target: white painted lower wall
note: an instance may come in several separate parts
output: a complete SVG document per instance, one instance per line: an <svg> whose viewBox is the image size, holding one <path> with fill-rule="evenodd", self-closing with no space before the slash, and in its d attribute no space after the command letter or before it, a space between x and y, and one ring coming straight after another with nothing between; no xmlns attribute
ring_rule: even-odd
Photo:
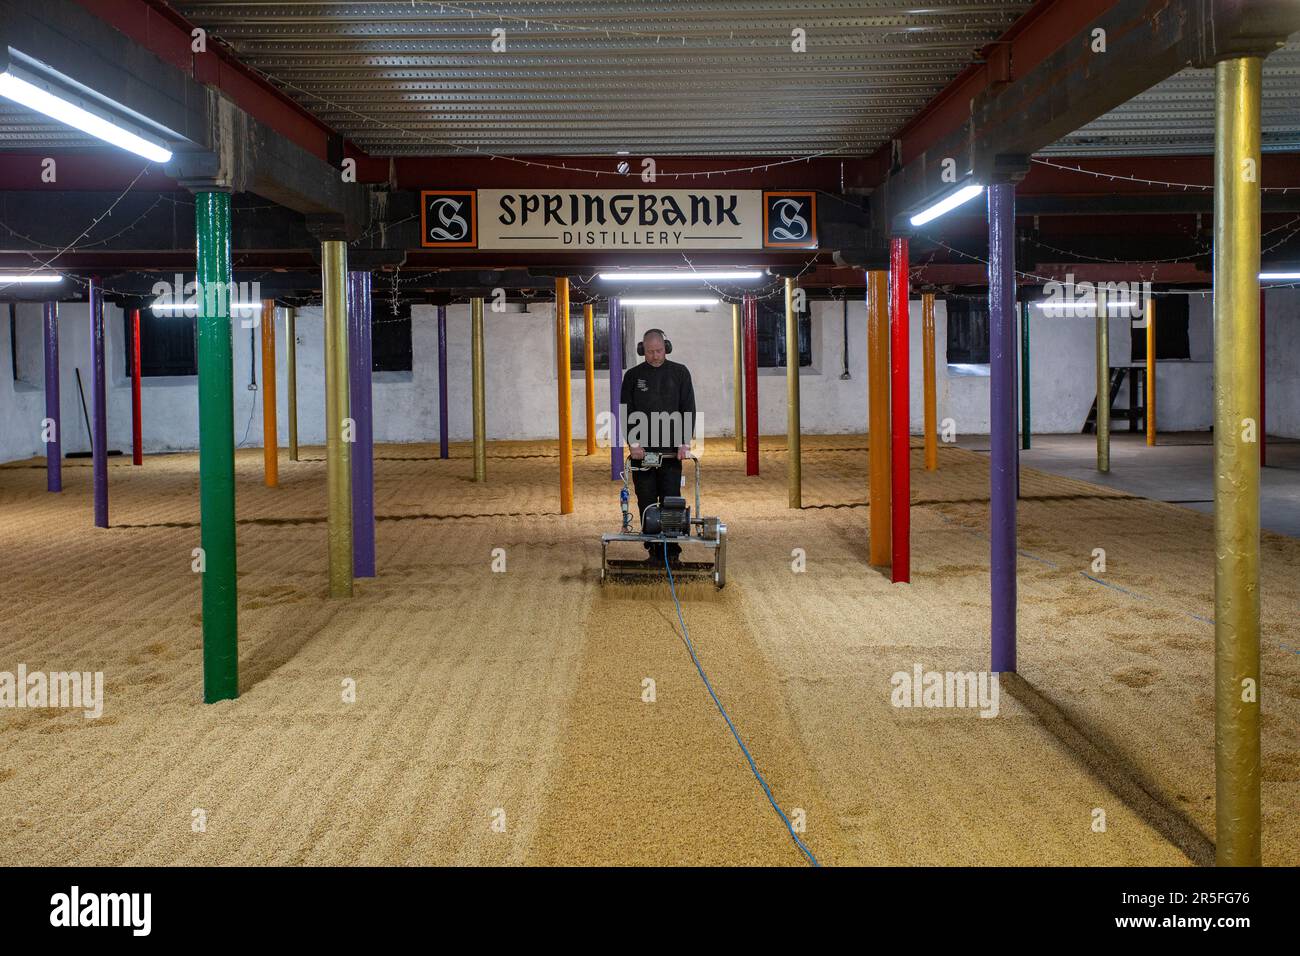
<svg viewBox="0 0 1300 956"><path fill-rule="evenodd" d="M530 312L485 313L487 424L490 439L548 438L555 434L554 308L535 304ZM864 432L867 410L865 305L859 298L848 303L848 379L842 379L844 343L842 302L813 302L813 367L801 373L802 429L811 434ZM1079 432L1095 394L1094 321L1090 318L1056 318L1035 314L1031 320L1032 429L1039 433ZM673 358L690 366L696 389L700 426L710 436L733 434L731 308L709 310L628 308L632 336L662 326L674 343ZM418 305L413 319L413 373L376 373L373 390L376 440L387 442L437 441L437 351L435 309ZM10 335L0 333L0 461L43 455L40 426L44 411L40 305L18 305L18 380L12 379ZM1191 303L1191 360L1158 364L1158 419L1161 430L1206 430L1212 421L1212 352L1209 297L1194 296ZM1300 438L1300 290L1276 290L1269 293L1267 316L1268 429L1273 434ZM197 442L197 379L144 379L142 405L145 452L195 449ZM87 305L74 303L60 306L61 406L65 452L89 449L74 370L80 368L89 401L90 341ZM946 362L946 309L936 302L938 419L952 418L959 435L988 433L989 377L949 367ZM297 316L299 440L304 445L324 442L323 322L319 309L302 309ZM471 439L469 306L448 308L449 437L454 441ZM129 451L131 440L130 381L125 377L123 324L120 309L106 307L109 447ZM234 329L236 441L250 447L262 444L261 392L247 389L255 347L260 385L260 333ZM760 430L766 434L784 434L786 426L785 370L760 370ZM911 417L914 434L922 430L921 302L911 302ZM277 314L279 443L287 441L285 322L283 312ZM1131 344L1127 319L1114 319L1110 331L1112 364L1128 364ZM585 399L581 372L573 377L574 437L585 437ZM596 410L609 407L608 373L597 373Z"/></svg>

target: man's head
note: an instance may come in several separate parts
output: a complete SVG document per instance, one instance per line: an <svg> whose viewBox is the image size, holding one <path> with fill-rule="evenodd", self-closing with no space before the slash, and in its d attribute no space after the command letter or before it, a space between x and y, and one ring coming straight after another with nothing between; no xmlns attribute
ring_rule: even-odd
<svg viewBox="0 0 1300 956"><path fill-rule="evenodd" d="M666 356L665 338L663 332L657 329L651 329L644 334L642 342L644 357L647 363L653 367L659 367L664 363Z"/></svg>

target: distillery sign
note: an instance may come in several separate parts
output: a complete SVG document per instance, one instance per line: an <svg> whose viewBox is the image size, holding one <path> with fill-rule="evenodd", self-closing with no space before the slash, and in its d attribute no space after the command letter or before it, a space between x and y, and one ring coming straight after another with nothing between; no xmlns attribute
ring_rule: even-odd
<svg viewBox="0 0 1300 956"><path fill-rule="evenodd" d="M710 190L484 190L426 190L421 193L422 246L426 248L526 251L688 251L697 250L817 249L815 193L808 191Z"/></svg>

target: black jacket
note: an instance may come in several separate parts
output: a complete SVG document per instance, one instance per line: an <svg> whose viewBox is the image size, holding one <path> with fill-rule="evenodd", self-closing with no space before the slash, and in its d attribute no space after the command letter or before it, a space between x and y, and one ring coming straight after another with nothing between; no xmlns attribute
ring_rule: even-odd
<svg viewBox="0 0 1300 956"><path fill-rule="evenodd" d="M689 445L695 430L696 405L690 373L684 365L667 359L657 368L643 362L629 369L624 375L621 389L622 423L625 445L638 444L650 451L673 452L680 445Z"/></svg>

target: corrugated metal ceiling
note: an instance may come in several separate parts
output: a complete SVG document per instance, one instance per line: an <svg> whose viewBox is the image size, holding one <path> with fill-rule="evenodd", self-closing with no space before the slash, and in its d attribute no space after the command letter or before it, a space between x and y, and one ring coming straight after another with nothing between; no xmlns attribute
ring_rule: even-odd
<svg viewBox="0 0 1300 956"><path fill-rule="evenodd" d="M300 103L373 155L446 154L466 149L505 154L609 155L624 149L638 155L805 155L834 150L850 155L872 152L974 59L979 49L1003 33L1031 3L943 0L921 6L848 0L725 2L514 2L474 0L464 3L248 2L244 0L181 0L175 7L229 45L243 62L266 74ZM795 28L806 31L806 53L791 50ZM492 51L493 29L504 30L505 50Z"/></svg>

